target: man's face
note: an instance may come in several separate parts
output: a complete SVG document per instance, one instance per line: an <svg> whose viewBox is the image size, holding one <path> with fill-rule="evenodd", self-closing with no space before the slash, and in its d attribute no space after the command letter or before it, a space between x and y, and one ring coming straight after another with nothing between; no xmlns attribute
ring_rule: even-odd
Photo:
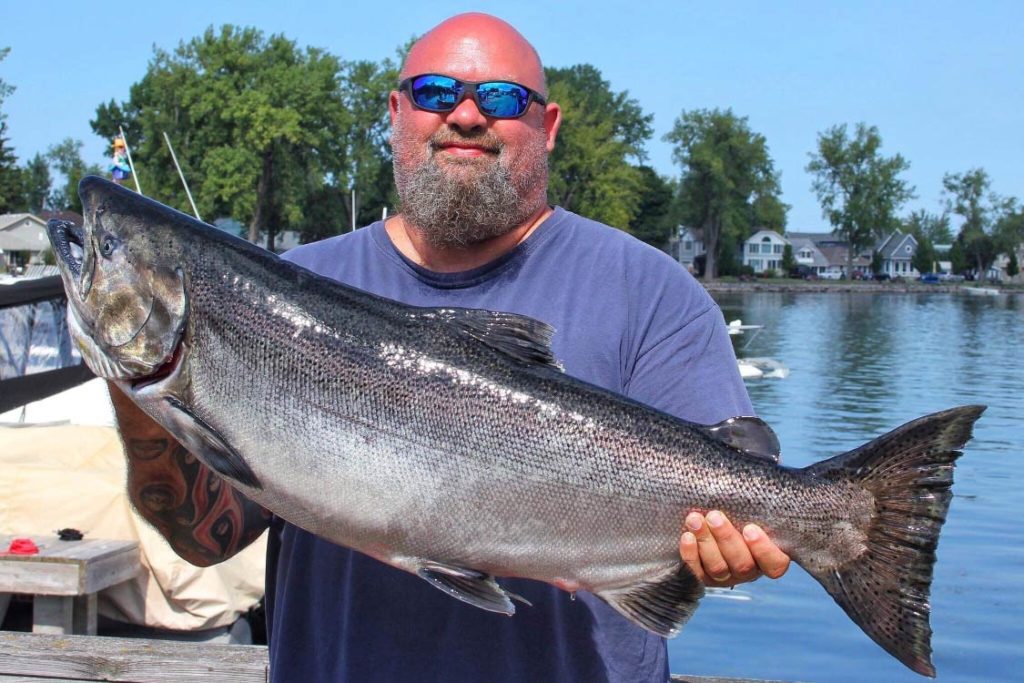
<svg viewBox="0 0 1024 683"><path fill-rule="evenodd" d="M482 115L471 97L464 98L451 112L438 113L417 109L405 91L391 95L392 139L396 183L402 202L402 215L437 246L465 246L506 233L526 221L546 204L547 154L553 146L558 120L557 104L549 109L533 101L525 115L517 119L498 119ZM411 52L402 76L436 73L467 81L505 80L519 83L540 91L539 64L533 69L518 56L490 46L491 42L462 36L459 40L431 40L429 36Z"/></svg>

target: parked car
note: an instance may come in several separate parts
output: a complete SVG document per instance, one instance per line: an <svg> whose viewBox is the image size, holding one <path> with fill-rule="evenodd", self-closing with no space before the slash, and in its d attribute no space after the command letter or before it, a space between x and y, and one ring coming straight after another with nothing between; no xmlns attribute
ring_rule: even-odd
<svg viewBox="0 0 1024 683"><path fill-rule="evenodd" d="M836 271L830 271L826 270L818 274L821 279L832 280L838 280L843 279L843 273Z"/></svg>
<svg viewBox="0 0 1024 683"><path fill-rule="evenodd" d="M873 279L877 281L888 281L892 279L890 274L886 273L876 273Z"/></svg>
<svg viewBox="0 0 1024 683"><path fill-rule="evenodd" d="M925 273L920 276L919 280L923 283L934 284L940 283L940 279L939 274L935 273Z"/></svg>
<svg viewBox="0 0 1024 683"><path fill-rule="evenodd" d="M943 272L938 274L939 281L944 282L963 282L965 278L961 275L957 274Z"/></svg>

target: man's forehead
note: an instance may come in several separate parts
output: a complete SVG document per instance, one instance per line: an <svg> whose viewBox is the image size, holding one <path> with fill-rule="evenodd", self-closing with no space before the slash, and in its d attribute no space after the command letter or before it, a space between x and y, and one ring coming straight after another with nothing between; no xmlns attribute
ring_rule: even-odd
<svg viewBox="0 0 1024 683"><path fill-rule="evenodd" d="M537 54L521 35L506 24L500 25L446 25L442 24L414 44L402 70L402 78L424 73L440 73L471 81L497 79L515 81L536 89L543 88L543 74Z"/></svg>

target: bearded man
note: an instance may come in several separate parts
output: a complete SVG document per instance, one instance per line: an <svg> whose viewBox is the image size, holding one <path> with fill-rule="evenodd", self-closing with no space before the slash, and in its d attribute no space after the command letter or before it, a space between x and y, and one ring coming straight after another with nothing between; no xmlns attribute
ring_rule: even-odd
<svg viewBox="0 0 1024 683"><path fill-rule="evenodd" d="M693 422L708 424L754 412L739 375L721 312L700 285L667 256L625 234L547 204L547 156L555 146L562 115L558 104L548 101L541 62L535 50L512 26L489 15L463 14L441 23L413 45L389 100L396 185L402 202L400 214L352 233L296 248L285 258L327 277L411 305L492 309L531 316L554 326L553 353L569 374ZM467 605L425 585L420 578L325 541L267 513L224 485L208 507L242 520L241 540L225 548L197 529L208 510L183 515L171 505L147 506L145 492L152 483L168 476L198 487L211 476L158 426L114 390L113 395L129 460L129 492L135 504L185 558L201 566L225 559L270 527L267 585L271 672L273 681L665 681L669 677L665 640L638 628L590 593L571 595L544 583L510 579L503 586L531 602L511 619ZM784 573L790 560L753 524L738 532L719 511L689 514L681 534L680 557L705 584L723 586Z"/></svg>

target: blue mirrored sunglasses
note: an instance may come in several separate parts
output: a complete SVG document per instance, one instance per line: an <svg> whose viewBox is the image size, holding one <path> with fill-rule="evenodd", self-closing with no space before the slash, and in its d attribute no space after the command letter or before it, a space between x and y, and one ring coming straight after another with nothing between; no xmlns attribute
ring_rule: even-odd
<svg viewBox="0 0 1024 683"><path fill-rule="evenodd" d="M496 118L517 118L525 115L532 100L541 105L547 104L545 98L534 90L513 82L501 81L469 82L438 74L423 74L404 79L398 86L407 93L416 107L428 111L439 113L451 112L466 96L472 97L479 110L486 116Z"/></svg>

